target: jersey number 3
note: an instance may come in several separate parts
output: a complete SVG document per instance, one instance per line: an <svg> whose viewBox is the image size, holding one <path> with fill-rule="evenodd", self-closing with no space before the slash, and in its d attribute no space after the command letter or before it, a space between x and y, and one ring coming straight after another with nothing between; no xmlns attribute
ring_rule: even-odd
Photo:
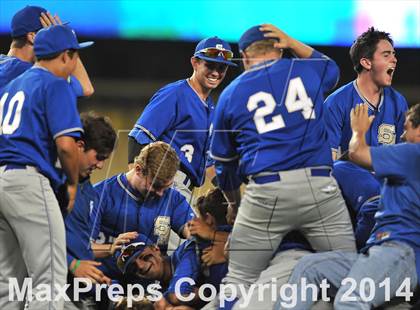
<svg viewBox="0 0 420 310"><path fill-rule="evenodd" d="M270 121L266 122L265 118L273 113L277 103L271 93L260 91L250 96L248 100L247 107L250 112L256 110L253 118L258 132L260 134L283 128L286 126L283 118L280 114L272 116ZM315 119L315 113L313 110L313 104L311 98L308 96L302 81L300 77L298 77L290 80L285 101L285 105L289 113L298 111L302 111L302 114L305 119ZM265 105L258 107L258 102L261 102Z"/></svg>
<svg viewBox="0 0 420 310"><path fill-rule="evenodd" d="M0 134L12 134L19 127L21 120L21 113L23 105L25 98L24 91L19 91L11 98L8 107L7 111L3 119L4 111L4 106L9 94L5 93L0 100ZM14 118L12 119L13 110L15 110ZM16 110L15 108L16 105Z"/></svg>

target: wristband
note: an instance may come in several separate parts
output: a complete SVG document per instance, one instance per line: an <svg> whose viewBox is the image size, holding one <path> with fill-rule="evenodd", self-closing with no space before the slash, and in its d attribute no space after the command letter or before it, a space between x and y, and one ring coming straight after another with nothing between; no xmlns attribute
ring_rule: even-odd
<svg viewBox="0 0 420 310"><path fill-rule="evenodd" d="M71 270L71 271L74 275L77 268L78 268L81 262L80 260L77 260L75 264Z"/></svg>

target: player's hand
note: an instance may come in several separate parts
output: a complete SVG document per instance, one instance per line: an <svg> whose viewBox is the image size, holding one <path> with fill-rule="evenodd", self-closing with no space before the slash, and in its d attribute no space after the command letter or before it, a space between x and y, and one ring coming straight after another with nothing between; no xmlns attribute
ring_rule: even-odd
<svg viewBox="0 0 420 310"><path fill-rule="evenodd" d="M365 135L366 133L369 129L374 118L374 116L369 116L368 113L368 105L366 104L357 104L351 111L350 117L351 121L351 127L354 133L361 135Z"/></svg>
<svg viewBox="0 0 420 310"><path fill-rule="evenodd" d="M42 12L40 18L41 25L45 28L46 28L52 25L61 25L63 24L61 20L57 14L56 13L53 17L50 12L45 12L47 13Z"/></svg>
<svg viewBox="0 0 420 310"><path fill-rule="evenodd" d="M226 219L228 224L233 226L237 215L237 207L234 205L230 203L229 204L227 210Z"/></svg>
<svg viewBox="0 0 420 310"><path fill-rule="evenodd" d="M114 241L112 245L111 244L110 254L113 255L117 250L121 249L124 244L128 243L132 240L138 237L138 232L134 231L130 232L128 232L120 234L119 235Z"/></svg>
<svg viewBox="0 0 420 310"><path fill-rule="evenodd" d="M92 282L94 284L98 284L96 283L102 284L106 284L110 285L111 283L111 279L104 275L102 271L96 267L101 265L101 263L100 262L88 260L82 260L81 259L80 264L77 268L74 273L74 277L79 278L85 278Z"/></svg>
<svg viewBox="0 0 420 310"><path fill-rule="evenodd" d="M206 266L210 266L216 264L223 263L227 262L224 253L224 246L226 246L222 243L215 243L215 244L204 249L201 257L202 261Z"/></svg>
<svg viewBox="0 0 420 310"><path fill-rule="evenodd" d="M264 34L264 36L268 38L266 39L272 38L280 40L278 41L280 42L275 43L273 47L281 49L290 48L293 43L293 39L284 32L275 26L271 24L262 24L260 28L259 27L260 31L266 32Z"/></svg>
<svg viewBox="0 0 420 310"><path fill-rule="evenodd" d="M77 189L77 184L75 185L68 185L67 188L68 195L69 201L67 208L67 212L70 213L72 210L73 209L76 197Z"/></svg>
<svg viewBox="0 0 420 310"><path fill-rule="evenodd" d="M188 222L188 227L191 235L200 237L201 238L207 240L211 240L214 238L215 230L210 227L205 221L200 218L194 218Z"/></svg>

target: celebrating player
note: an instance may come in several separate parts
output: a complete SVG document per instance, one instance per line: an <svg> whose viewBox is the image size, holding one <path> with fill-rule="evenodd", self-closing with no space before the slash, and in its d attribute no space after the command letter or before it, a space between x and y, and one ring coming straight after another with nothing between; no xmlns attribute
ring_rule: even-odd
<svg viewBox="0 0 420 310"><path fill-rule="evenodd" d="M18 76L30 68L31 68L35 60L34 47L34 38L37 31L52 25L63 24L58 16L53 16L42 7L34 6L27 6L15 14L11 22L11 31L12 41L10 49L7 55L0 55L0 87L5 85ZM93 94L94 90L88 75L79 57L77 60L77 65L70 78L70 84L72 88L77 96L89 96Z"/></svg>
<svg viewBox="0 0 420 310"><path fill-rule="evenodd" d="M316 251L337 249L355 251L355 244L349 215L335 180L330 176L332 163L330 151L326 142L326 134L322 120L323 93L334 86L338 78L338 69L334 61L291 37L272 25L255 26L246 31L238 41L246 71L236 79L223 91L215 111L213 140L211 144L211 156L215 159L219 184L229 200L231 211L238 213L231 237L230 248L229 271L226 279L228 283L252 284L267 266L273 254L288 231L299 228ZM299 59L282 59L282 48L289 48ZM238 189L243 179L250 180L241 202Z"/></svg>
<svg viewBox="0 0 420 310"><path fill-rule="evenodd" d="M398 143L403 130L407 103L402 95L390 87L396 69L397 61L393 45L393 41L388 33L376 30L372 27L358 37L350 49L350 57L357 75L355 80L341 87L328 97L325 102L326 109L324 117L328 133L328 137L334 160L338 158L339 148L342 154L348 149L348 145L352 135L350 124L350 110L360 103L366 103L369 107L369 115L374 115L375 119L367 133L367 143L372 146Z"/></svg>
<svg viewBox="0 0 420 310"><path fill-rule="evenodd" d="M365 104L356 106L351 113L351 125L353 134L349 147L349 152L351 160L364 167L374 170L377 175L386 179L383 189L378 211L375 216L376 224L364 249L361 254L345 253L338 251L310 255L300 259L288 282L297 285L297 304L293 309L310 309L313 302L312 298L303 299L301 293L301 279L305 278L308 283L319 283L326 278L332 286L338 289L334 303L334 309L369 309L379 306L396 295L397 291L404 292L412 291L419 281L420 268L418 263L420 253L420 175L420 104L415 105L408 111L405 123L405 131L402 138L408 142L390 146L369 147L366 142L366 135L373 118L368 116L369 105ZM281 308L281 299L277 305L277 309ZM342 282L345 277L349 281Z"/></svg>
<svg viewBox="0 0 420 310"><path fill-rule="evenodd" d="M179 192L171 188L175 174L179 166L179 160L175 151L166 143L159 141L150 144L144 148L136 158L134 167L130 171L114 176L95 185L95 190L100 194L100 201L93 211L94 217L94 223L92 239L97 241L93 246L94 251L112 251L111 243L122 234L118 243L126 243L137 236L137 232L143 234L161 247L162 251L167 251L169 234L172 228L181 238L188 238L189 234L186 223L194 217L194 212L185 199ZM116 266L116 262L111 258L105 258L103 262L106 268L106 274L114 279L121 279L121 275Z"/></svg>
<svg viewBox="0 0 420 310"><path fill-rule="evenodd" d="M153 97L129 134L129 163L133 163L134 157L138 155L140 149L151 142L159 140L169 143L175 149L181 162L180 169L175 178L175 187L186 197L187 201L191 202L191 189L195 186L199 186L203 183L208 149L208 131L211 123L214 107L209 93L223 81L228 66L236 66L231 60L233 56L230 45L225 41L217 37L210 37L199 42L191 59L191 64L194 71L190 78L178 81L167 85L158 91Z"/></svg>
<svg viewBox="0 0 420 310"><path fill-rule="evenodd" d="M0 218L1 225L0 242L0 308L5 309L9 305L8 278L16 278L20 287L24 278L30 276L32 280L33 294L37 294L42 288L40 284L51 286L52 301L28 300L29 308L38 309L57 308L62 301L54 300L57 293L57 285L61 287L66 283L67 267L66 262L65 231L61 212L52 189L61 183L61 179L55 167L58 157L67 176L69 200L68 209L72 208L76 194L79 170L77 144L74 139L79 137L83 131L76 105L76 98L66 80L76 67L79 49L89 46L92 42L79 44L73 30L67 26L57 25L39 31L35 38L34 49L37 60L34 66L4 87L0 93ZM16 302L16 307L23 306L22 302Z"/></svg>
<svg viewBox="0 0 420 310"><path fill-rule="evenodd" d="M95 204L99 204L99 197L90 182L90 174L96 169L102 169L104 162L110 155L114 148L116 139L116 133L107 119L92 113L82 113L81 117L84 133L82 139L77 141L79 153L79 178L80 182L78 185L75 204L73 210L65 219L67 251L67 262L71 273L71 277L86 278L90 280L94 283L106 283L110 284L110 279L104 276L103 272L98 269L100 263L95 261L95 257L90 245L91 225L91 212ZM95 304L91 295L83 295L79 301L66 302L65 309L86 309L82 307L88 303ZM70 289L68 292L72 293Z"/></svg>

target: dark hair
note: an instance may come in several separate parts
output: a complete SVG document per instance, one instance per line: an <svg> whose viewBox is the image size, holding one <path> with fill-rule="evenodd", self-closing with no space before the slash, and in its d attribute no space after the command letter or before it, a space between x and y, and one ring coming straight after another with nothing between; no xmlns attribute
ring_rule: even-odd
<svg viewBox="0 0 420 310"><path fill-rule="evenodd" d="M92 112L82 113L80 116L83 126L84 133L82 138L85 143L85 151L93 149L98 153L98 157L107 157L114 150L116 141L116 133L111 124L108 118L98 115L91 111Z"/></svg>
<svg viewBox="0 0 420 310"><path fill-rule="evenodd" d="M41 57L36 57L37 60L52 60L56 58L64 52L66 52L69 56L72 59L77 51L76 49L69 49L65 51L62 51L55 53L47 55L39 56Z"/></svg>
<svg viewBox="0 0 420 310"><path fill-rule="evenodd" d="M409 117L412 124L413 128L418 128L416 127L420 126L420 103L418 103L414 105L407 111L406 115L407 119Z"/></svg>
<svg viewBox="0 0 420 310"><path fill-rule="evenodd" d="M14 37L12 40L12 47L14 48L18 48L18 49L22 48L27 44L31 44L27 38L27 37L26 33L25 35L17 37Z"/></svg>
<svg viewBox="0 0 420 310"><path fill-rule="evenodd" d="M224 196L222 192L219 188L216 188L211 190L205 195L199 197L196 203L196 207L199 212L201 217L203 217L208 213L212 215L215 219L217 226L223 225L227 225L226 216L228 203Z"/></svg>
<svg viewBox="0 0 420 310"><path fill-rule="evenodd" d="M377 44L382 40L386 40L393 45L393 41L391 38L389 33L381 31L375 30L374 27L370 27L367 31L363 33L356 39L351 47L349 52L351 60L352 61L354 70L358 73L361 73L364 67L359 63L362 58L372 59L377 47Z"/></svg>

